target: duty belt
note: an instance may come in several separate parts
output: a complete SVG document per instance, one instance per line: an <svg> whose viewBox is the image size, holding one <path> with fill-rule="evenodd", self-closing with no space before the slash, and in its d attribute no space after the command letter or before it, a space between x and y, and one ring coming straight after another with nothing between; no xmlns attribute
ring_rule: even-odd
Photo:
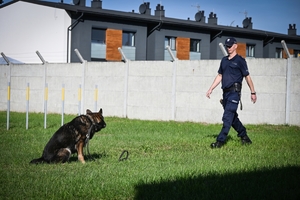
<svg viewBox="0 0 300 200"><path fill-rule="evenodd" d="M235 87L233 85L232 87L223 89L223 93L226 93L231 91L235 91Z"/></svg>
<svg viewBox="0 0 300 200"><path fill-rule="evenodd" d="M232 92L230 91L238 92L238 93L240 97L240 104L241 102L240 106L240 110L242 110L243 106L242 108L241 93L242 85L239 83L234 83L231 87L223 89L223 93Z"/></svg>
<svg viewBox="0 0 300 200"><path fill-rule="evenodd" d="M223 93L226 93L231 91L240 92L241 92L242 85L239 83L234 83L231 87L223 89Z"/></svg>

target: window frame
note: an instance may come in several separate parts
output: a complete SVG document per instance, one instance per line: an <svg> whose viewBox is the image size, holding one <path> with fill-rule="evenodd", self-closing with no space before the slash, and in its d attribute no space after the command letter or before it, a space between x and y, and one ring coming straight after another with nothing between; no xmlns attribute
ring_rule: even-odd
<svg viewBox="0 0 300 200"><path fill-rule="evenodd" d="M124 46L135 47L136 41L136 32L130 31L122 31L122 46ZM124 40L124 38L126 39L128 40Z"/></svg>
<svg viewBox="0 0 300 200"><path fill-rule="evenodd" d="M255 57L255 49L256 45L254 44L246 44L246 57L251 57L249 58L253 57L251 58Z"/></svg>
<svg viewBox="0 0 300 200"><path fill-rule="evenodd" d="M106 29L102 28L100 28L92 27L91 38L91 43L94 43L92 42L102 44L106 44ZM101 32L101 35L98 40L93 38L96 36L94 34L93 36L93 31L94 31L97 30L103 32L102 34ZM103 41L102 39L103 36Z"/></svg>
<svg viewBox="0 0 300 200"><path fill-rule="evenodd" d="M191 37L190 42L190 52L193 52L200 53L200 47L201 39L192 39ZM195 45L192 43L196 42L196 44Z"/></svg>
<svg viewBox="0 0 300 200"><path fill-rule="evenodd" d="M167 36L165 36L165 47L168 46L169 46L171 50L176 50L176 41L177 37Z"/></svg>
<svg viewBox="0 0 300 200"><path fill-rule="evenodd" d="M275 58L283 58L283 48L276 48L275 51Z"/></svg>
<svg viewBox="0 0 300 200"><path fill-rule="evenodd" d="M106 50L105 52L106 46L106 33L107 29L106 28L92 27L91 34L91 56L91 61L106 61ZM100 31L98 34L94 31Z"/></svg>

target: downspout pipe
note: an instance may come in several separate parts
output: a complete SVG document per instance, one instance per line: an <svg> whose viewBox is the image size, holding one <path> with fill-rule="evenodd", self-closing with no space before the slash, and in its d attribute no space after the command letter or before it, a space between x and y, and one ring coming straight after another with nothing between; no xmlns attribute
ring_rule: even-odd
<svg viewBox="0 0 300 200"><path fill-rule="evenodd" d="M265 46L272 42L275 38L276 37L272 37L270 40L263 44Z"/></svg>
<svg viewBox="0 0 300 200"><path fill-rule="evenodd" d="M223 32L223 31L222 29L219 33L214 36L211 40L211 42L216 38L220 36Z"/></svg>
<svg viewBox="0 0 300 200"><path fill-rule="evenodd" d="M158 25L153 28L148 34L148 36L153 32L156 30L160 30L161 27L163 23L163 21L161 20Z"/></svg>
<svg viewBox="0 0 300 200"><path fill-rule="evenodd" d="M72 31L72 30L79 22L82 17L83 17L84 13L81 13L81 14L67 29L67 63L69 63L69 39L70 31Z"/></svg>

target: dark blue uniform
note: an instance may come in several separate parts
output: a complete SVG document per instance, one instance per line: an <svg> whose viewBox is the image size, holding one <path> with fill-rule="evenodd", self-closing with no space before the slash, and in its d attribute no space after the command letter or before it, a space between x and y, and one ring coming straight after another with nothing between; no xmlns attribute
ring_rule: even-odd
<svg viewBox="0 0 300 200"><path fill-rule="evenodd" d="M217 138L217 141L221 142L225 142L227 136L231 127L232 126L238 133L238 137L242 137L247 135L246 129L240 121L238 117L237 110L240 99L240 92L233 89L235 83L242 84L243 78L249 74L247 64L244 58L236 54L230 61L227 56L222 58L218 72L220 74L222 74L222 78L223 100L223 105L224 111L222 119L223 123L223 126L220 133Z"/></svg>

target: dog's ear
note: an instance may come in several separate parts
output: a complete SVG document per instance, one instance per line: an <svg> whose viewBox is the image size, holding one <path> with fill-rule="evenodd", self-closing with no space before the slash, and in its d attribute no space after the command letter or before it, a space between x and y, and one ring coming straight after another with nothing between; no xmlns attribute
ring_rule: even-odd
<svg viewBox="0 0 300 200"><path fill-rule="evenodd" d="M88 114L92 113L92 110L91 112L88 108L86 111L87 115Z"/></svg>
<svg viewBox="0 0 300 200"><path fill-rule="evenodd" d="M102 108L100 108L99 112L102 116L103 113Z"/></svg>

